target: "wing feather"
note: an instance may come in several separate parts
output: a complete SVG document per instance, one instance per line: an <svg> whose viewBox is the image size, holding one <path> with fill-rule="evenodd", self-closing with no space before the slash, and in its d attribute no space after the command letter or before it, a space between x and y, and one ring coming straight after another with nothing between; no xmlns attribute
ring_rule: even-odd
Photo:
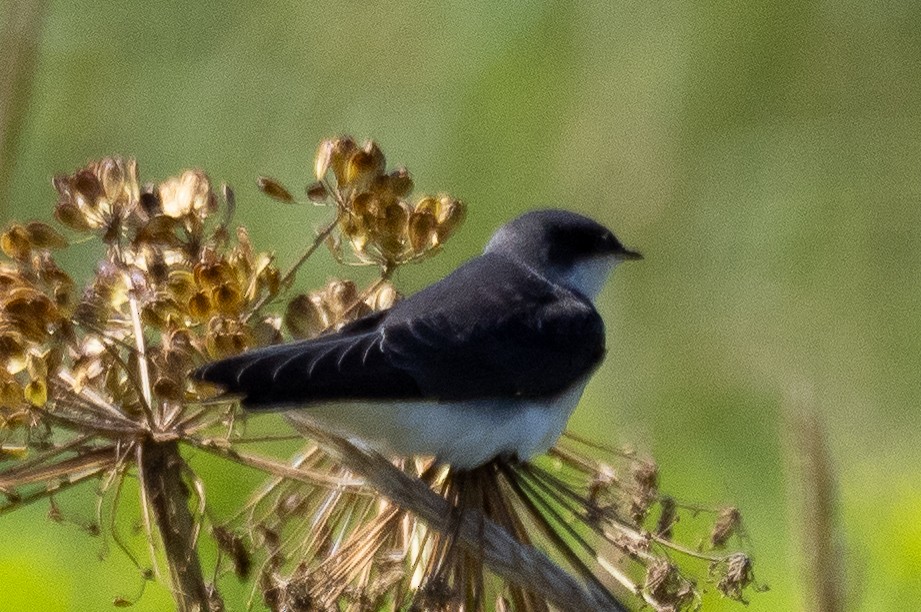
<svg viewBox="0 0 921 612"><path fill-rule="evenodd" d="M208 365L196 372L195 377L222 385L229 392L243 395L249 407L291 406L338 400L457 400L558 394L589 373L601 360L604 353L604 326L597 312L586 299L549 283L503 258L485 255L470 262L444 280L397 304L392 310L358 320L338 332L310 340L256 350Z"/></svg>

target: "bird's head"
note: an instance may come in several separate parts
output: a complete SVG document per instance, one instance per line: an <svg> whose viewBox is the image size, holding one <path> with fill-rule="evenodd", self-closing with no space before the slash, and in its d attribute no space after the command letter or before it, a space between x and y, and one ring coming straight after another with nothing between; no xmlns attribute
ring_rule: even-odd
<svg viewBox="0 0 921 612"><path fill-rule="evenodd" d="M610 230L588 217L562 210L539 210L527 213L502 226L493 236L485 248L485 253L496 253L517 260L551 281L578 292L593 300L597 296L614 267L621 262L642 259L640 254L625 247Z"/></svg>

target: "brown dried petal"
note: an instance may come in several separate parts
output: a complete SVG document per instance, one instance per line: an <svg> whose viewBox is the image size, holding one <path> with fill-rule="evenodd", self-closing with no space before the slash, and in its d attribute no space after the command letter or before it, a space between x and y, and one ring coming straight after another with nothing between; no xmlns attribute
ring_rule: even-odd
<svg viewBox="0 0 921 612"><path fill-rule="evenodd" d="M750 585L754 580L753 568L751 559L746 555L742 553L735 553L725 559L725 567L724 572L717 583L717 589L725 596L735 600L743 601L742 597L744 589Z"/></svg>
<svg viewBox="0 0 921 612"><path fill-rule="evenodd" d="M677 506L675 501L672 497L664 496L660 501L660 514L657 522L656 533L659 537L666 539L671 539L673 526L678 521L677 510Z"/></svg>
<svg viewBox="0 0 921 612"><path fill-rule="evenodd" d="M295 202L293 195L278 181L270 177L260 176L257 180L257 186L264 194L280 202L289 203Z"/></svg>
<svg viewBox="0 0 921 612"><path fill-rule="evenodd" d="M217 526L212 529L212 533L217 543L220 550L229 556L232 560L237 577L241 579L245 579L249 577L250 572L252 565L252 560L248 549L240 535L223 527Z"/></svg>
<svg viewBox="0 0 921 612"><path fill-rule="evenodd" d="M667 561L659 559L655 561L648 567L644 583L644 590L655 600L657 609L678 611L684 609L694 601L694 586L681 576L676 567Z"/></svg>

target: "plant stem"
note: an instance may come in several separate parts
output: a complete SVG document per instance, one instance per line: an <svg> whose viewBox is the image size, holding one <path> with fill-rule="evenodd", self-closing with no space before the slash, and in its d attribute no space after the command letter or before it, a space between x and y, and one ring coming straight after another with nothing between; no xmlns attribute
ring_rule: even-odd
<svg viewBox="0 0 921 612"><path fill-rule="evenodd" d="M189 508L190 491L181 477L184 464L176 441L159 442L149 439L142 443L139 476L161 538L165 554L170 570L171 582L177 608L181 612L203 612L211 609L209 591L204 579L196 543L196 523Z"/></svg>
<svg viewBox="0 0 921 612"><path fill-rule="evenodd" d="M338 213L335 219L321 229L314 240L308 248L292 266L282 278L279 285L283 292L293 280L300 268L326 240L336 227L339 221ZM246 320L248 320L260 312L263 307L272 299L278 296L278 294L267 293L254 305L250 313L246 316Z"/></svg>

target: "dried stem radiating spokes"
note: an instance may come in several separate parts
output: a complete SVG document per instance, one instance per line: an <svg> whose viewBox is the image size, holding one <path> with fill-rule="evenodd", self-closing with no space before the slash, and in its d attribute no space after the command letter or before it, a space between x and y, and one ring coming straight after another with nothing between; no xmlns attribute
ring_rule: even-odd
<svg viewBox="0 0 921 612"><path fill-rule="evenodd" d="M332 609L622 609L625 596L666 611L694 605L699 595L671 556L690 557L710 566L710 580L725 594L739 599L752 578L748 556L714 554L741 528L736 510L718 513L706 547L677 543L674 526L680 513L705 513L659 494L656 468L629 455L595 447L570 437L538 465L493 464L471 473L457 473L422 458L395 463L343 440L307 429L303 448L292 458L272 448L291 448L291 430L276 420L271 431L248 418L235 399L186 377L195 366L254 347L321 334L374 311L388 308L400 298L390 279L398 267L436 254L464 220L465 207L450 195L412 196L413 182L405 168L389 169L379 146L345 137L324 141L317 151L315 181L306 187L307 202L329 207L329 216L294 265L282 273L272 255L255 249L244 227L230 228L236 201L229 187L216 192L206 174L193 169L157 184L141 184L135 161L110 157L53 180L59 198L53 212L63 229L37 221L11 224L0 237L5 260L0 261L0 515L48 498L51 519L66 520L54 498L83 482L99 483L94 519L80 522L89 534L107 534L138 568L142 581L168 579L180 610L222 609L219 582L232 572L272 609L299 610ZM231 518L216 518L207 503L207 484L196 474L184 448L266 474L268 479ZM343 263L377 266L380 276L366 288L338 278L313 291L293 291L297 273L324 244ZM73 234L97 238L102 251L91 279L81 289L55 258ZM223 558L213 571L203 568L198 552L203 533L211 538ZM287 205L300 203L278 180L263 178L258 183L265 194ZM140 524L148 561L124 535L123 523ZM140 497L140 517L124 517L119 502L133 489ZM133 599L112 595L115 606L131 605Z"/></svg>

